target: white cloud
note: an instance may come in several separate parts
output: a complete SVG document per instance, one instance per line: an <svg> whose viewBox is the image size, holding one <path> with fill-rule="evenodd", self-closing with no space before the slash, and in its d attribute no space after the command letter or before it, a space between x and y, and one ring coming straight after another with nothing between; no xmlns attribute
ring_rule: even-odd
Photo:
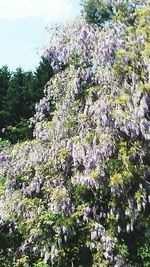
<svg viewBox="0 0 150 267"><path fill-rule="evenodd" d="M11 20L22 19L37 18L41 18L47 21L55 21L53 22L59 21L63 19L70 19L79 9L79 5L80 1L78 0L0 0L0 19L7 19Z"/></svg>

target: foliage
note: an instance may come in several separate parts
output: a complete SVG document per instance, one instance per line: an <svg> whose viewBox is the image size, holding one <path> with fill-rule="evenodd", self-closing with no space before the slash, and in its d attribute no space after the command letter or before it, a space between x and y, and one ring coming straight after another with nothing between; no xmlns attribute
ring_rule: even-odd
<svg viewBox="0 0 150 267"><path fill-rule="evenodd" d="M31 121L34 131L34 140L16 144L3 150L0 155L0 176L2 180L1 184L0 207L0 229L2 244L0 248L0 266L21 267L33 266L56 267L80 267L120 266L149 267L149 248L150 232L149 228L150 216L150 166L150 95L146 85L150 83L150 62L148 49L150 38L150 2L145 0L146 4L131 12L127 13L128 19L123 21L115 20L113 24L104 26L104 28L87 24L83 18L57 29L51 41L51 46L45 51L44 56L51 61L55 74L45 87L45 95L36 106L36 112Z"/></svg>
<svg viewBox="0 0 150 267"><path fill-rule="evenodd" d="M134 20L132 16L131 15L134 15L135 10L139 7L145 3L145 0L135 0L137 1L131 0L116 0L83 0L82 3L83 11L86 21L89 23L95 24L99 26L103 26L107 23L112 21L113 19L118 20L121 22L125 22L129 24L134 24ZM128 16L128 15L130 12L130 16Z"/></svg>
<svg viewBox="0 0 150 267"><path fill-rule="evenodd" d="M4 139L9 139L13 143L17 142L17 140L25 140L32 137L32 132L29 128L29 124L28 121L30 117L34 115L35 109L35 105L43 96L43 90L45 85L53 74L51 63L48 61L43 59L40 63L35 72L35 73L30 72L32 71L24 72L21 68L17 68L15 72L10 72L6 66L2 67L0 70L0 93L1 97L0 110L0 119L1 123L0 128L0 136Z"/></svg>
<svg viewBox="0 0 150 267"><path fill-rule="evenodd" d="M112 19L113 15L113 9L111 5L108 5L104 2L106 1L92 0L84 0L82 4L84 9L85 17L88 23L92 23L96 24L100 26L104 24L106 22Z"/></svg>

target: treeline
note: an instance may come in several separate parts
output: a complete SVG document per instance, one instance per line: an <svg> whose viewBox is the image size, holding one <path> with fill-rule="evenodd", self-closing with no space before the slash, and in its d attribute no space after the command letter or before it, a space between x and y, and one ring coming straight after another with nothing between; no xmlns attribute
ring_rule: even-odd
<svg viewBox="0 0 150 267"><path fill-rule="evenodd" d="M9 140L12 144L19 140L24 140L32 138L32 132L28 125L29 125L28 121L30 117L32 117L35 112L35 105L43 96L43 90L45 85L52 76L53 72L50 61L42 59L37 68L35 72L29 71L25 71L21 68L17 68L15 71L11 72L7 66L3 66L0 70L0 138Z"/></svg>

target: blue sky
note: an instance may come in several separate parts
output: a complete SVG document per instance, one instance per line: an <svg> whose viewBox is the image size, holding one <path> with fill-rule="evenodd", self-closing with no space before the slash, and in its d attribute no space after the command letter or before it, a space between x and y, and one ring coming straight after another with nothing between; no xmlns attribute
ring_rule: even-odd
<svg viewBox="0 0 150 267"><path fill-rule="evenodd" d="M45 27L49 26L53 23L58 23L66 21L64 20L69 20L75 17L79 14L80 10L80 0L0 0L0 67L6 64L11 70L15 70L17 67L21 66L25 70L34 70L38 64L40 60L40 54L41 48L47 44L48 36Z"/></svg>

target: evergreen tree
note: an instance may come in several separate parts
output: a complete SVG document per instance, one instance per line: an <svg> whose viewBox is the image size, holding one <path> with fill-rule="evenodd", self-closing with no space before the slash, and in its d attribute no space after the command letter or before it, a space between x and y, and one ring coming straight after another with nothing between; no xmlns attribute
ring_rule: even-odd
<svg viewBox="0 0 150 267"><path fill-rule="evenodd" d="M82 3L84 11L86 21L89 23L97 24L97 25L101 26L107 21L111 20L113 16L113 9L111 5L106 5L103 1L95 0L84 0Z"/></svg>
<svg viewBox="0 0 150 267"><path fill-rule="evenodd" d="M14 143L18 140L24 140L32 137L31 132L28 126L28 121L30 117L32 117L35 111L35 105L44 95L43 91L45 85L53 75L53 72L50 61L42 59L39 64L35 72L30 71L24 72L21 68L17 68L15 72L9 72L7 67L3 67L0 71L0 94L1 98L0 107L0 128L1 134L0 132L0 137L7 139Z"/></svg>
<svg viewBox="0 0 150 267"><path fill-rule="evenodd" d="M135 17L129 16L129 14L134 14L135 10L137 7L141 7L144 3L146 1L142 0L127 0L121 1L111 0L82 0L82 3L84 15L87 22L91 24L95 24L99 26L104 26L106 22L107 22L111 21L114 17L115 21L119 19L120 22L124 22L130 25L134 24Z"/></svg>
<svg viewBox="0 0 150 267"><path fill-rule="evenodd" d="M5 98L7 94L9 83L9 82L11 78L11 74L7 66L3 66L0 70L0 129L1 131L4 126L6 121L7 121L9 117L9 113L6 111L4 107L5 103Z"/></svg>

